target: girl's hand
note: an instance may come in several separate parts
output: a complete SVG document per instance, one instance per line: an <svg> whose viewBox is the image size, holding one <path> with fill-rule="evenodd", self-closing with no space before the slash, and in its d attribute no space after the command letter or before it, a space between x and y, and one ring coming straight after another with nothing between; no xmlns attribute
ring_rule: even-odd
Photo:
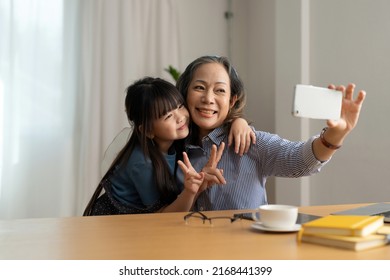
<svg viewBox="0 0 390 280"><path fill-rule="evenodd" d="M240 155L241 156L245 153L247 153L250 147L251 143L254 144L256 143L256 137L254 132L249 126L246 120L242 118L238 118L233 121L230 130L228 138L228 147L229 145L229 148L234 141L234 151Z"/></svg>
<svg viewBox="0 0 390 280"><path fill-rule="evenodd" d="M184 175L184 188L189 192L195 195L199 190L201 186L204 181L205 174L203 172L197 173L190 162L187 153L183 152L183 161L179 160L178 159L178 164L182 171Z"/></svg>

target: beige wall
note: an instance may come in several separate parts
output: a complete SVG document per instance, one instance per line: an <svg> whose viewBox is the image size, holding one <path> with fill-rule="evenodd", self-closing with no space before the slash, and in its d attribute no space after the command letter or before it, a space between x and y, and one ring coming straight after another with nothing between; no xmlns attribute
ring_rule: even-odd
<svg viewBox="0 0 390 280"><path fill-rule="evenodd" d="M390 108L390 91L388 85L390 77L390 19L387 12L390 8L390 1L380 0L337 1L333 0L324 2L319 0L311 2L312 23L311 47L312 59L310 64L312 83L325 84L330 82L341 83L355 82L358 88L367 90L367 97L358 127L354 130L346 142L344 147L334 157L333 163L328 166L320 176L313 177L311 197L314 204L332 202L336 203L353 202L390 201L390 185L387 180L390 168L390 125L388 124ZM316 123L312 126L318 130L320 125Z"/></svg>

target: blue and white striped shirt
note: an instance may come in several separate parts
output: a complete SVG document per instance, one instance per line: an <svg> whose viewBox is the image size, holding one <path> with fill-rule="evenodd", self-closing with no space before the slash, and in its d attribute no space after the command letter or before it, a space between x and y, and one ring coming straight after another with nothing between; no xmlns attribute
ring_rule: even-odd
<svg viewBox="0 0 390 280"><path fill-rule="evenodd" d="M227 183L226 185L215 185L209 188L200 195L195 204L194 209L199 211L208 210L243 209L255 209L260 205L267 204L267 199L265 186L268 176L289 177L300 177L316 173L320 171L321 167L327 163L318 161L315 157L312 150L312 142L317 137L313 136L307 142L293 142L282 138L277 135L261 131L255 131L256 137L256 144L252 144L248 152L242 156L235 153L233 145L225 150L217 167L223 169L223 174ZM218 146L224 141L227 148L228 135L224 129L221 127L214 130L202 140L202 147L190 145L186 145L186 151L194 168L199 172L204 166L208 160L213 143Z"/></svg>

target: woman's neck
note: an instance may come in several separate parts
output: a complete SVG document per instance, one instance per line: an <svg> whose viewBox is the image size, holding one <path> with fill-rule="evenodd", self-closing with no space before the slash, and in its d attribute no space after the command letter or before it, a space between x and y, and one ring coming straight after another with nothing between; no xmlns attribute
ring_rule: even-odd
<svg viewBox="0 0 390 280"><path fill-rule="evenodd" d="M199 129L199 142L201 143L203 138L207 136L212 130L203 129Z"/></svg>

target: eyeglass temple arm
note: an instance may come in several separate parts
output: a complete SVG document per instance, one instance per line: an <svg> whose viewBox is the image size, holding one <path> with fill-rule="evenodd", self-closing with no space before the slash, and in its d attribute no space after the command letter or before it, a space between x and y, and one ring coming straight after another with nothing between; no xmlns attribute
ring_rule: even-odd
<svg viewBox="0 0 390 280"><path fill-rule="evenodd" d="M188 214L184 216L184 220L188 220L187 219L195 214L199 214L203 220L209 220L209 219L206 215L199 211L195 211L191 212Z"/></svg>

